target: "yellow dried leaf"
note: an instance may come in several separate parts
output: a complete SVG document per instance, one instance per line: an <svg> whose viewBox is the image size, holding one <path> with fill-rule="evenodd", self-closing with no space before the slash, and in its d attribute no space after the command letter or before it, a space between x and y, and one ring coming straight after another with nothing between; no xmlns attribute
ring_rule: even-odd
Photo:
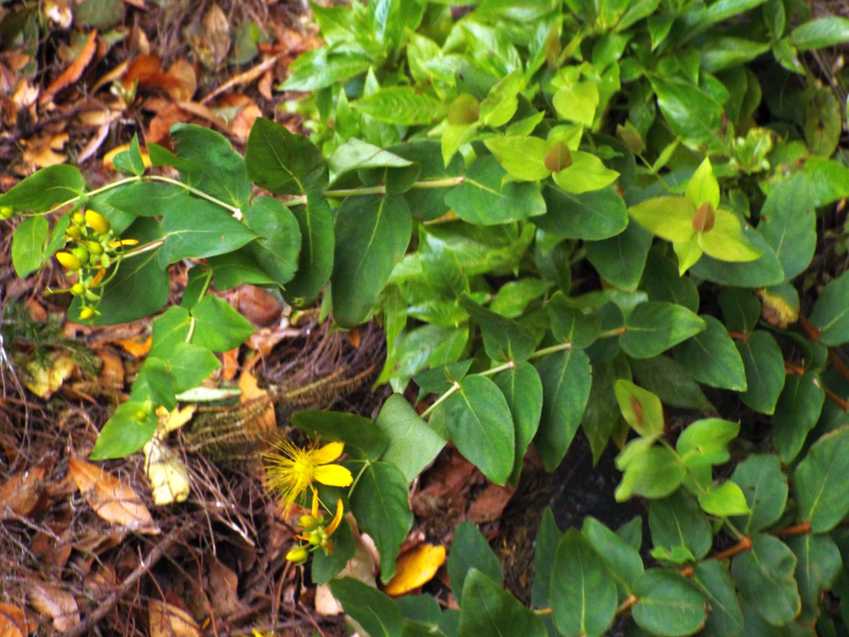
<svg viewBox="0 0 849 637"><path fill-rule="evenodd" d="M62 354L53 358L47 369L34 359L25 366L30 377L26 384L32 393L41 398L47 399L54 394L71 374L75 367L75 362L69 357Z"/></svg>
<svg viewBox="0 0 849 637"><path fill-rule="evenodd" d="M172 604L152 599L149 602L149 634L153 637L200 637L201 633L197 624L188 612Z"/></svg>
<svg viewBox="0 0 849 637"><path fill-rule="evenodd" d="M40 613L51 618L54 628L60 632L66 632L77 626L80 622L80 615L77 603L71 594L59 588L39 582L34 582L28 585L28 595L31 605Z"/></svg>
<svg viewBox="0 0 849 637"><path fill-rule="evenodd" d="M115 156L130 149L130 144L122 144L112 149L105 154L102 160L102 165L109 170L114 170L114 160ZM146 168L150 168L152 164L149 155L146 150L140 149L140 152L143 164Z"/></svg>
<svg viewBox="0 0 849 637"><path fill-rule="evenodd" d="M148 509L133 489L99 467L79 458L70 458L69 463L69 474L88 503L99 517L113 524L131 529L140 533L155 534L161 533L154 522Z"/></svg>
<svg viewBox="0 0 849 637"><path fill-rule="evenodd" d="M188 405L182 408L176 408L170 411L161 406L157 408L156 413L158 420L156 435L160 438L164 438L169 433L178 430L191 420L196 409L196 405Z"/></svg>
<svg viewBox="0 0 849 637"><path fill-rule="evenodd" d="M251 372L252 365L246 362L244 370L240 376L238 386L241 391L241 402L246 403L258 399L267 397L266 390L259 388L257 379ZM277 425L276 416L273 405L269 402L269 406L259 415L255 424L257 431L270 433L276 430Z"/></svg>
<svg viewBox="0 0 849 637"><path fill-rule="evenodd" d="M130 339L119 339L114 342L124 350L124 351L135 358L141 358L147 355L151 348L152 344L152 336L147 336L144 340Z"/></svg>
<svg viewBox="0 0 849 637"><path fill-rule="evenodd" d="M154 502L157 506L162 506L177 502L182 502L186 500L190 491L190 483L187 469L181 458L163 442L157 436L144 445L145 465L145 470L150 482L152 495Z"/></svg>
<svg viewBox="0 0 849 637"><path fill-rule="evenodd" d="M422 544L399 556L396 574L386 587L385 592L391 596L400 596L419 588L432 579L445 561L446 557L445 547L441 545Z"/></svg>

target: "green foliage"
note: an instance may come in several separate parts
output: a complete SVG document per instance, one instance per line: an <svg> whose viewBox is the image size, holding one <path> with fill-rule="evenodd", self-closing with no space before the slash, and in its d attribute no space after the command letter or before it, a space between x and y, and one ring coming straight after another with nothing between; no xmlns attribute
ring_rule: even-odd
<svg viewBox="0 0 849 637"><path fill-rule="evenodd" d="M485 0L456 16L449 1L354 0L350 7L313 7L325 45L295 60L282 89L315 92L295 105L312 134L308 140L267 119L256 120L243 157L223 136L195 125L172 130L174 152L149 144L152 163L177 168L179 181L145 169L136 138L114 164L127 177L90 191L75 166L47 167L0 196L0 217L20 216L10 245L16 272L27 277L66 246L69 214L92 207L102 213L116 238L139 240L102 269L105 284L96 315L85 320L79 300L70 307L71 318L112 324L157 314L168 301L167 266L181 260L193 265L183 301L153 320L153 345L130 394L102 429L92 457L116 458L141 449L156 429L155 408L170 407L217 368L216 353L238 346L254 328L216 293L248 282L276 288L295 307L317 301L341 329L375 318L386 332L387 359L379 380L396 391L374 419L336 412L301 412L291 423L312 436L346 442L346 463L356 477L345 503L379 549L381 582L388 582L413 519L408 500L409 486L449 442L494 484L517 483L530 445L550 472L563 461L581 429L596 461L612 445L621 477L616 500L643 499L652 541L643 551L639 520L619 534L593 518L562 534L546 512L537 541L531 611L501 588L501 565L480 532L466 523L457 528L447 568L460 614L393 599L352 579L333 580L353 548L348 526L339 529L339 554L315 558L313 581L328 581L347 612L371 635L477 635L500 625L506 634L601 635L624 614L645 635L799 635L821 619L842 635L847 617L823 614L825 590L846 598L849 585L840 570L849 545L839 526L849 517L847 399L837 348L849 342L849 276L818 255L827 207L849 195L849 168L838 146L845 113L804 52L849 41L848 20L828 15L811 20L796 0L542 0L535 2ZM404 397L411 381L430 406L418 409Z"/></svg>

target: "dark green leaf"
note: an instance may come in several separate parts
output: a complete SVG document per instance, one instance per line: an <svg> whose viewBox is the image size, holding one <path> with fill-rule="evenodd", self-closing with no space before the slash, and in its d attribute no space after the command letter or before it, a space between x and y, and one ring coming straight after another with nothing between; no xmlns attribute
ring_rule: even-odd
<svg viewBox="0 0 849 637"><path fill-rule="evenodd" d="M374 462L367 464L350 498L353 512L362 530L373 538L380 555L380 578L384 584L389 582L395 574L396 560L402 543L412 527L413 517L409 507L406 477L393 465L385 462Z"/></svg>
<svg viewBox="0 0 849 637"><path fill-rule="evenodd" d="M413 481L426 467L430 465L445 445L445 441L431 429L428 425L416 412L405 398L399 394L392 394L382 407L375 421L376 426L381 430L388 441L388 445L382 456L383 461L393 464L401 470L408 483Z"/></svg>
<svg viewBox="0 0 849 637"><path fill-rule="evenodd" d="M223 352L238 346L248 338L254 331L252 324L222 299L214 296L206 296L192 308L191 313L192 317L195 322L191 342L214 352Z"/></svg>
<svg viewBox="0 0 849 637"><path fill-rule="evenodd" d="M532 334L520 324L514 321L503 317L477 304L469 296L464 296L461 302L463 307L480 327L482 334L486 353L493 361L500 362L512 361L521 362L527 359L534 350L535 340Z"/></svg>
<svg viewBox="0 0 849 637"><path fill-rule="evenodd" d="M738 637L743 635L744 625L742 612L732 578L729 573L727 565L716 560L706 560L698 564L694 570L693 581L708 601L710 610L704 632L705 637Z"/></svg>
<svg viewBox="0 0 849 637"><path fill-rule="evenodd" d="M511 483L516 483L524 463L525 454L539 427L541 417L543 401L543 387L539 374L534 366L527 362L520 362L515 366L496 375L493 380L502 392L506 399L511 412L515 426L515 451L514 464L510 479Z"/></svg>
<svg viewBox="0 0 849 637"><path fill-rule="evenodd" d="M761 314L761 303L752 291L734 288L724 288L720 291L718 299L724 320L728 330L740 332L747 334L751 332L757 324Z"/></svg>
<svg viewBox="0 0 849 637"><path fill-rule="evenodd" d="M306 410L295 413L291 421L294 426L324 440L345 442L349 451L359 458L375 462L384 453L389 443L389 439L382 429L369 419L355 414L337 411Z"/></svg>
<svg viewBox="0 0 849 637"><path fill-rule="evenodd" d="M785 383L785 374L783 354L775 339L770 333L763 331L754 331L745 342L738 342L737 346L741 353L746 371L747 384L748 390L740 396L742 401L751 408L761 413L770 414L774 413L777 402Z"/></svg>
<svg viewBox="0 0 849 637"><path fill-rule="evenodd" d="M501 583L503 577L501 563L484 537L476 526L469 522L461 522L454 531L453 539L446 567L451 584L451 588L461 605L465 580L470 570L475 569L481 572L497 583Z"/></svg>
<svg viewBox="0 0 849 637"><path fill-rule="evenodd" d="M821 437L810 449L804 460L798 465L794 473L794 489L799 508L799 519L810 522L813 533L825 533L842 521L849 511L849 489L842 488L845 478L849 473L849 427L844 426Z"/></svg>
<svg viewBox="0 0 849 637"><path fill-rule="evenodd" d="M634 358L651 358L705 330L707 325L700 317L683 306L664 302L647 302L638 305L626 319L625 332L620 338L620 345L625 352Z"/></svg>
<svg viewBox="0 0 849 637"><path fill-rule="evenodd" d="M673 133L684 139L697 143L707 141L716 134L721 122L723 111L722 106L709 94L697 86L681 79L670 79L655 77L652 81L652 86L657 96L658 105Z"/></svg>
<svg viewBox="0 0 849 637"><path fill-rule="evenodd" d="M339 601L346 613L356 620L368 633L370 637L401 637L403 619L400 611L394 601L385 594L373 587L352 578L347 577L341 579L333 580L330 584L330 588L334 597Z"/></svg>
<svg viewBox="0 0 849 637"><path fill-rule="evenodd" d="M317 187L324 186L324 182L326 169L322 155L318 148L305 137L292 134L284 127L268 119L258 118L253 125L248 141L245 160L250 178L257 184L276 194L305 194Z"/></svg>
<svg viewBox="0 0 849 637"><path fill-rule="evenodd" d="M790 464L802 449L808 434L817 423L822 412L825 396L819 377L810 371L802 375L791 375L787 379L778 402L773 419L773 435L775 446L784 464Z"/></svg>
<svg viewBox="0 0 849 637"><path fill-rule="evenodd" d="M258 235L257 240L248 246L248 251L265 272L278 284L285 284L293 278L297 269L301 243L301 232L297 220L290 210L281 202L270 197L257 197L245 212L245 224Z"/></svg>
<svg viewBox="0 0 849 637"><path fill-rule="evenodd" d="M79 170L74 166L66 164L62 164L41 169L29 177L21 181L12 188L0 195L0 206L8 206L17 212L43 212L60 203L71 200L82 194L85 189L85 182Z"/></svg>
<svg viewBox="0 0 849 637"><path fill-rule="evenodd" d="M766 287L782 283L785 277L781 262L776 255L772 247L760 233L744 225L743 234L749 245L762 254L756 261L739 263L720 261L704 255L692 269L692 273L700 277L724 286L749 287Z"/></svg>
<svg viewBox="0 0 849 637"><path fill-rule="evenodd" d="M623 591L628 595L632 594L637 583L644 573L644 567L639 551L595 518L589 516L584 519L581 531L584 538L603 562L609 572Z"/></svg>
<svg viewBox="0 0 849 637"><path fill-rule="evenodd" d="M264 285L274 285L276 281L259 264L251 251L257 244L256 242L240 250L208 259L207 263L211 269L214 277L214 285L216 289L223 291L245 284Z"/></svg>
<svg viewBox="0 0 849 637"><path fill-rule="evenodd" d="M694 312L699 310L699 295L697 287L690 277L679 275L678 268L674 260L656 249L651 251L643 273L640 287L647 292L651 301L662 301L674 303L681 305Z"/></svg>
<svg viewBox="0 0 849 637"><path fill-rule="evenodd" d="M459 632L459 637L478 637L495 629L505 635L521 635L529 637L547 637L547 632L541 618L524 606L498 583L477 569L472 568L464 580L462 597L464 601L461 610Z"/></svg>
<svg viewBox="0 0 849 637"><path fill-rule="evenodd" d="M308 300L314 299L330 278L333 268L333 260L335 241L333 214L327 201L319 194L310 192L307 196L307 205L296 208L294 212L301 231L302 243L296 276L288 283L287 290L290 296Z"/></svg>
<svg viewBox="0 0 849 637"><path fill-rule="evenodd" d="M670 550L680 547L686 548L695 560L699 560L705 557L712 547L713 536L709 521L693 497L681 490L668 498L651 501L649 505L649 525L654 546Z"/></svg>
<svg viewBox="0 0 849 637"><path fill-rule="evenodd" d="M751 511L749 515L734 522L742 526L742 531L748 535L765 529L773 525L781 518L787 502L788 490L787 478L782 469L778 457L774 455L753 454L736 466L731 479L742 488Z"/></svg>
<svg viewBox="0 0 849 637"><path fill-rule="evenodd" d="M797 562L795 555L785 544L773 536L758 533L752 539L752 549L733 558L732 573L741 596L746 603L754 607L767 622L775 626L781 626L793 620L801 610L801 601L794 574Z"/></svg>
<svg viewBox="0 0 849 637"><path fill-rule="evenodd" d="M835 346L849 342L849 272L845 272L830 282L821 292L814 306L810 319L812 324L820 330L819 341L828 346Z"/></svg>
<svg viewBox="0 0 849 637"><path fill-rule="evenodd" d="M341 571L356 552L357 545L347 521L343 520L332 536L333 550L329 556L321 550L314 552L310 565L310 574L313 583L318 585L328 583Z"/></svg>
<svg viewBox="0 0 849 637"><path fill-rule="evenodd" d="M582 430L589 442L593 458L593 463L597 464L603 453L612 435L620 428L622 421L620 411L614 396L614 383L616 379L617 371L615 364L607 362L599 362L593 365L592 374L593 378L591 390L584 416L581 423Z"/></svg>
<svg viewBox="0 0 849 637"><path fill-rule="evenodd" d="M628 213L624 201L613 188L606 188L596 191L579 194L568 193L552 185L547 185L544 191L545 203L541 212L544 216L533 218L534 223L552 235L564 238L581 239L589 241L600 241L618 235L624 231L628 225ZM629 252L634 252L637 257L646 238L637 236L637 245L629 247ZM634 265L639 265L639 258L635 258Z"/></svg>
<svg viewBox="0 0 849 637"><path fill-rule="evenodd" d="M786 279L792 279L805 270L812 260L816 246L817 235L816 228L816 217L810 183L803 175L798 174L776 185L771 189L760 214L764 220L758 225L758 230L773 249L781 263Z"/></svg>
<svg viewBox="0 0 849 637"><path fill-rule="evenodd" d="M665 356L659 356L651 359L634 359L630 361L633 372L640 385L658 395L663 403L669 406L709 411L715 410L703 393L699 385L694 380L690 371L682 366L673 359Z"/></svg>
<svg viewBox="0 0 849 637"><path fill-rule="evenodd" d="M691 635L699 631L704 625L706 618L706 600L686 579L675 573L653 569L646 572L639 582L637 588L638 603L632 608L632 615L637 625L651 634L672 637Z"/></svg>
<svg viewBox="0 0 849 637"><path fill-rule="evenodd" d="M788 544L797 557L796 576L803 605L802 619L814 620L819 616L821 609L821 595L824 590L830 590L836 578L843 571L843 562L840 551L830 535L806 535L793 537L788 540Z"/></svg>
<svg viewBox="0 0 849 637"><path fill-rule="evenodd" d="M707 329L683 344L677 353L677 360L684 366L691 370L695 379L703 384L736 391L746 391L747 385L744 364L740 354L724 325L714 317L707 315L701 315L707 325Z"/></svg>
<svg viewBox="0 0 849 637"><path fill-rule="evenodd" d="M556 551L562 534L556 523L551 508L546 507L543 512L536 538L534 544L534 559L533 563L534 573L531 595L532 605L537 608L550 607L550 587L555 560Z"/></svg>

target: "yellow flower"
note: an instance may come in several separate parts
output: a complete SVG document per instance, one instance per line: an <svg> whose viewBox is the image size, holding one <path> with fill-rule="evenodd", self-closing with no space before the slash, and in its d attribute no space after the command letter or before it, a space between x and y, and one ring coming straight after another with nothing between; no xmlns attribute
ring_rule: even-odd
<svg viewBox="0 0 849 637"><path fill-rule="evenodd" d="M346 487L352 484L353 478L351 473L346 467L333 463L344 453L344 443L334 442L321 446L313 444L306 448L301 448L293 444L284 437L273 443L273 448L263 454L267 484L270 490L278 493L285 504L285 509L287 513L296 500L316 482L330 486Z"/></svg>
<svg viewBox="0 0 849 637"><path fill-rule="evenodd" d="M69 252L61 251L55 254L57 260L66 270L73 271L80 269L81 265L82 265L80 259L75 255Z"/></svg>

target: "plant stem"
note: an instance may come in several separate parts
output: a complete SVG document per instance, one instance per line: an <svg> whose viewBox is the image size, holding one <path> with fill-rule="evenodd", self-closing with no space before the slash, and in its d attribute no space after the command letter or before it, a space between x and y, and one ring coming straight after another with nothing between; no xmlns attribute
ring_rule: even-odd
<svg viewBox="0 0 849 637"><path fill-rule="evenodd" d="M157 249L163 245L166 239L161 238L139 246L122 254L121 260L137 256L144 253Z"/></svg>
<svg viewBox="0 0 849 637"><path fill-rule="evenodd" d="M386 186L382 184L381 185L360 187L358 188L325 190L322 194L326 197L333 198L344 198L354 196L362 196L376 194L386 194ZM419 181L412 184L411 189L431 189L446 188L462 184L465 178L461 176L447 178ZM291 205L303 205L307 203L307 198L304 194L300 196L294 196L286 201Z"/></svg>
<svg viewBox="0 0 849 637"><path fill-rule="evenodd" d="M156 175L150 175L145 179L166 183L180 187L189 192L195 195L230 211L235 216L240 219L242 212L240 208L229 204L208 194L205 192L182 182L168 177Z"/></svg>

